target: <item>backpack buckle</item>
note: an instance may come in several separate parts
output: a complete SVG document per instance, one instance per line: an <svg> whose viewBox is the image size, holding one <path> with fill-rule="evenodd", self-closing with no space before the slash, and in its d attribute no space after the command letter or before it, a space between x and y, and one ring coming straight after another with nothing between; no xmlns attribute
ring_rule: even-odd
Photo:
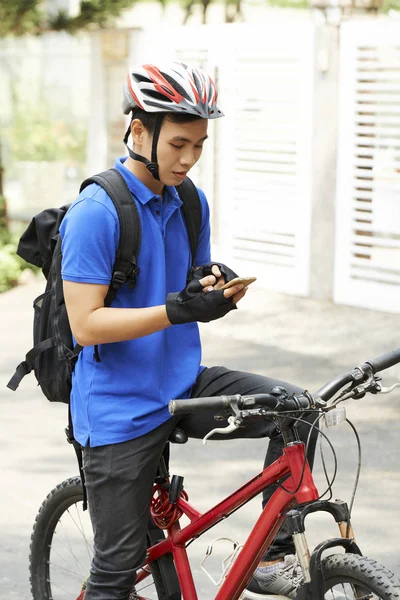
<svg viewBox="0 0 400 600"><path fill-rule="evenodd" d="M127 278L125 273L121 271L116 271L113 273L112 280L112 285L116 285L116 286L120 287L125 284Z"/></svg>
<svg viewBox="0 0 400 600"><path fill-rule="evenodd" d="M135 264L133 262L133 268L128 278L128 286L129 288L133 288L135 284L137 275L138 275L140 271L139 267Z"/></svg>

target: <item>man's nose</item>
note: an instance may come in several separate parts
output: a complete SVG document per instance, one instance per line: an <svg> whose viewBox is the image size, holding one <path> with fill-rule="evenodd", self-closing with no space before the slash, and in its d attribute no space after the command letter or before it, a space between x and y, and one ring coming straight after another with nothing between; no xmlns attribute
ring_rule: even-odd
<svg viewBox="0 0 400 600"><path fill-rule="evenodd" d="M193 150L189 149L187 150L186 150L184 154L182 154L179 161L182 166L186 166L190 168L190 167L194 165L196 161L196 158Z"/></svg>

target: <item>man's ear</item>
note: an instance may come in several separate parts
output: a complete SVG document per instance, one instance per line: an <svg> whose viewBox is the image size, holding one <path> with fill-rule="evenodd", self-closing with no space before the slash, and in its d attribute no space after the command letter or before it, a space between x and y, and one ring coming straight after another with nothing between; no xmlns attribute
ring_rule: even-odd
<svg viewBox="0 0 400 600"><path fill-rule="evenodd" d="M131 124L131 131L132 139L135 145L136 144L141 145L143 141L144 127L143 123L138 119L134 119Z"/></svg>

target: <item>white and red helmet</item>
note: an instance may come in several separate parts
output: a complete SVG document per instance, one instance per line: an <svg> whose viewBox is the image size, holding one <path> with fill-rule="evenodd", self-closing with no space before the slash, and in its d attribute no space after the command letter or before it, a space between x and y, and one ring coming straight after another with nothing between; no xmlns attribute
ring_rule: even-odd
<svg viewBox="0 0 400 600"><path fill-rule="evenodd" d="M123 92L123 114L129 114L136 106L147 112L170 112L191 114L208 119L218 118L224 116L217 106L217 91L213 80L202 69L189 66L179 61L175 61L164 68L149 64L136 68L128 73Z"/></svg>

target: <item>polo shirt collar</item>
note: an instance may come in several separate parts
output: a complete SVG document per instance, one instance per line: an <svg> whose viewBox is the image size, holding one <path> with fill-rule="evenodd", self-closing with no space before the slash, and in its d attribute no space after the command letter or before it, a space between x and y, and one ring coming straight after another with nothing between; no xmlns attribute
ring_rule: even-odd
<svg viewBox="0 0 400 600"><path fill-rule="evenodd" d="M128 157L122 157L117 159L116 160L114 166L121 174L124 178L131 192L140 203L144 205L157 196L128 169L123 165L127 158ZM171 202L175 205L181 206L182 202L179 197L177 190L174 186L165 186L165 197L166 201Z"/></svg>

